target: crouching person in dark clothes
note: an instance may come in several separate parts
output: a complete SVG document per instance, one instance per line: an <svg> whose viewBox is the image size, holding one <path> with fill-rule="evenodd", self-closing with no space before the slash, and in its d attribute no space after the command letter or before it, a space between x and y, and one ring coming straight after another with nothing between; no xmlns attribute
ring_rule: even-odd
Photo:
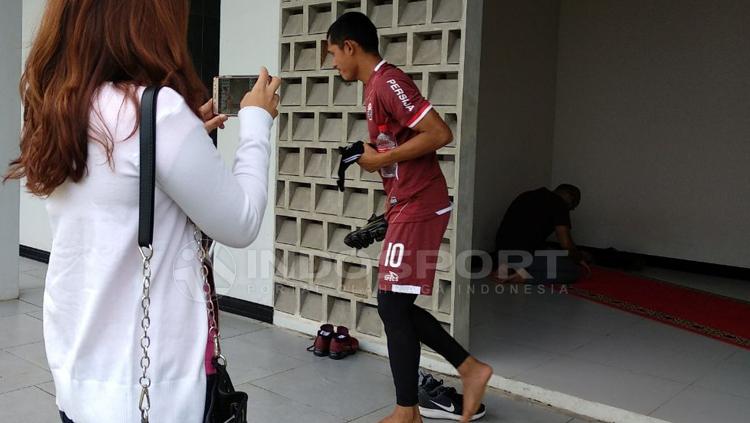
<svg viewBox="0 0 750 423"><path fill-rule="evenodd" d="M497 278L503 282L554 283L572 283L589 273L588 256L577 248L572 239L570 214L580 203L581 193L578 187L568 184L561 184L553 191L543 187L522 193L512 202L505 214L496 235ZM562 249L553 249L548 246L546 240L554 232Z"/></svg>

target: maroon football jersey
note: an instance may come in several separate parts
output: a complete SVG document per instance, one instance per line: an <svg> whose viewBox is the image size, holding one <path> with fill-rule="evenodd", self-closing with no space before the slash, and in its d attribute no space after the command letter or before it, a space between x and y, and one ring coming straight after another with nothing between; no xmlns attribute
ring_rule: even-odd
<svg viewBox="0 0 750 423"><path fill-rule="evenodd" d="M432 110L432 105L421 94L410 77L396 67L387 63L383 60L375 67L374 72L365 87L365 103L370 141L374 144L380 132L379 127L386 126L389 135L399 146L418 134L412 129ZM424 220L451 211L446 182L439 165L436 153L432 152L411 160L396 163L395 176L386 176L380 171L386 194L387 221L392 222L411 222Z"/></svg>

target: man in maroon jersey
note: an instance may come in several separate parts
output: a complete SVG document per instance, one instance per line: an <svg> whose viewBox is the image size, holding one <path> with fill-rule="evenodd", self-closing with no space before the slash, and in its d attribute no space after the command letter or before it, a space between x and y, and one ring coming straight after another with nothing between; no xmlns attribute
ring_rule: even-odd
<svg viewBox="0 0 750 423"><path fill-rule="evenodd" d="M409 423L421 421L420 411L425 412L418 400L418 372L421 341L441 354L458 369L463 382L464 396L458 404L439 404L433 411L442 412L444 417L467 421L480 417L484 412L480 402L493 369L474 358L444 330L434 316L414 304L418 295L431 295L438 251L452 211L445 180L438 163L436 151L453 140L452 132L432 106L421 94L409 76L383 60L379 53L377 30L370 20L361 13L351 12L343 15L328 29L328 51L333 57L333 65L347 81L361 80L365 85L365 104L370 140L364 140L378 145L377 149L366 142L364 152L357 162L364 170L381 173L386 194L386 217L388 226L379 260L378 309L387 337L390 361L397 397L396 410L382 422L400 422Z"/></svg>

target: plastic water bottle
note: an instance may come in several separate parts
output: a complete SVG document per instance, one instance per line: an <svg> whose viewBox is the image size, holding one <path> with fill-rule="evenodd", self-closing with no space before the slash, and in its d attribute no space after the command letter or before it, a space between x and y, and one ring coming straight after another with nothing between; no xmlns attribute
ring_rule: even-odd
<svg viewBox="0 0 750 423"><path fill-rule="evenodd" d="M380 153L396 148L397 144L393 138L388 133L388 129L386 125L378 125L379 134L376 140L377 151ZM381 176L384 178L392 178L397 176L397 171L398 163L393 164L380 169Z"/></svg>

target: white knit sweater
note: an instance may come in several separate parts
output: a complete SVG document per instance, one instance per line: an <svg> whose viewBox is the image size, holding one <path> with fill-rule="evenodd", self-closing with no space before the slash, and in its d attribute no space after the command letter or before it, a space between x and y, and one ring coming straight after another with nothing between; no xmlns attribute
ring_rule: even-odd
<svg viewBox="0 0 750 423"><path fill-rule="evenodd" d="M76 423L139 423L141 308L141 256L137 245L139 174L139 132L128 138L138 112L111 83L105 83L94 98L91 116L92 125L107 129L114 137L113 170L108 166L102 145L90 138L88 145L88 175L77 184L69 181L58 187L46 201L53 237L43 302L43 324L46 353L55 384L57 405ZM207 331L206 309L193 241L193 228L188 217L210 237L223 244L234 247L248 246L258 233L267 200L271 115L263 109L248 106L239 112L240 140L232 170L227 168L204 129L203 124L177 92L167 87L159 92L157 111L155 220L152 263L150 347L151 421L155 423L202 422L206 384L204 361ZM139 87L137 93L139 99L145 87Z"/></svg>

